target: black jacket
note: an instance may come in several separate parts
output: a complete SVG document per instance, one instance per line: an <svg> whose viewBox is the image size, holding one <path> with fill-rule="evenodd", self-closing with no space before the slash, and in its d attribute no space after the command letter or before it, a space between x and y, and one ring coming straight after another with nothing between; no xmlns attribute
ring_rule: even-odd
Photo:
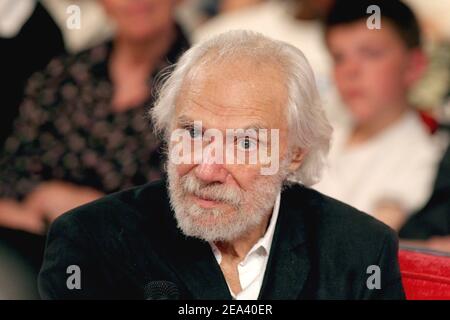
<svg viewBox="0 0 450 320"><path fill-rule="evenodd" d="M144 299L144 286L150 281L165 280L177 285L181 299L231 299L225 279L208 243L182 234L177 227L174 215L170 208L165 182L157 182L114 194L73 210L59 217L52 225L48 237L44 261L39 277L39 287L42 298L51 299ZM397 238L394 232L383 224L353 208L305 187L298 185L287 188L282 192L279 213L268 263L259 299L403 299L404 295L397 258ZM81 289L68 289L66 282L72 274L68 268L71 264L79 266L81 273ZM380 266L381 275L381 289L368 289L367 282L372 273L367 271L370 265Z"/></svg>

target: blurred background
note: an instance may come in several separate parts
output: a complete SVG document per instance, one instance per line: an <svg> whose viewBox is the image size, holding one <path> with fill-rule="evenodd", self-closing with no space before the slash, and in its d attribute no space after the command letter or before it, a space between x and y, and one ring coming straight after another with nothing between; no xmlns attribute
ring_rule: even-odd
<svg viewBox="0 0 450 320"><path fill-rule="evenodd" d="M35 280L42 261L48 225L63 212L109 193L157 179L163 175L161 145L145 115L154 102L159 73L175 61L189 46L221 32L233 29L250 29L289 43L301 49L311 63L327 114L334 126L352 128L354 121L335 81L335 58L330 52L325 33L328 15L335 5L333 0L34 0L0 0L0 51L2 110L0 123L0 299L38 299ZM404 0L416 15L422 32L422 49L426 57L426 66L420 78L408 92L408 102L418 116L426 136L420 143L413 139L418 129L403 128L398 144L377 144L377 150L384 148L380 158L370 158L374 164L395 149L406 150L394 164L403 169L413 159L429 159L402 173L409 177L398 188L410 197L422 199L410 207L399 205L394 210L403 210L402 219L388 224L398 231L404 245L450 252L450 152L448 148L448 133L450 123L450 0ZM418 176L419 171L428 173L417 196L410 176ZM381 189L395 179L387 172L380 171L377 186ZM383 198L383 214L391 214L392 208L400 200ZM349 191L362 189L362 198L369 198L360 184L347 186Z"/></svg>

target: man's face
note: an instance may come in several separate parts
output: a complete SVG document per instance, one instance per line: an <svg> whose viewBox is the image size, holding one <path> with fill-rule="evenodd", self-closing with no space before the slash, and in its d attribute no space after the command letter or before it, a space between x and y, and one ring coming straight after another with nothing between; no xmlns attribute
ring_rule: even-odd
<svg viewBox="0 0 450 320"><path fill-rule="evenodd" d="M382 117L393 108L404 104L408 88L412 85L417 73L417 65L414 61L412 51L405 46L392 25L387 21L383 20L381 30L371 30L367 28L365 21L357 22L346 25L335 26L329 31L327 39L330 50L334 60L334 71L336 83L342 97L357 123L362 124L367 123L378 117Z"/></svg>
<svg viewBox="0 0 450 320"><path fill-rule="evenodd" d="M274 175L261 175L262 164L259 157L257 163L232 163L228 157L222 164L209 161L205 151L202 160L195 163L175 164L171 155L174 145L169 143L169 158L167 164L171 202L176 214L179 226L187 235L198 237L208 241L231 240L241 236L261 223L270 213L287 171L287 160L283 159L287 149L287 134L285 110L287 102L287 92L284 78L278 68L267 64L257 64L245 58L239 61L229 61L218 64L209 64L196 67L190 73L184 83L177 100L173 128L184 130L189 133L192 144L200 141L204 151L217 140L203 137L203 131L214 128L223 133L224 155L231 142L236 153L242 154L248 160L252 153L257 153L262 143L257 137L239 136L226 142L227 129L266 128L279 130L279 141L270 141L265 148L273 149L274 142L278 144L278 159L281 164L279 169ZM194 128L194 121L202 121L202 128Z"/></svg>

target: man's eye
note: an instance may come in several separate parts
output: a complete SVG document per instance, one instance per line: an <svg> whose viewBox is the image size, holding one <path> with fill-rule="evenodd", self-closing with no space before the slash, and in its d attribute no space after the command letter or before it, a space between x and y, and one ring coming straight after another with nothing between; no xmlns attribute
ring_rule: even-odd
<svg viewBox="0 0 450 320"><path fill-rule="evenodd" d="M201 137L202 136L202 132L198 128L190 127L192 128L188 128L188 131L191 138L196 139Z"/></svg>
<svg viewBox="0 0 450 320"><path fill-rule="evenodd" d="M255 149L257 145L257 143L253 140L247 137L246 137L238 140L238 147L242 149L247 151Z"/></svg>

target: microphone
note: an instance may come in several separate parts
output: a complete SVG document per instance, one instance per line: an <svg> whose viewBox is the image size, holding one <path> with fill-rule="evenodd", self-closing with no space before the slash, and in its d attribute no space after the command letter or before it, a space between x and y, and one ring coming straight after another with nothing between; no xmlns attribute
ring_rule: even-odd
<svg viewBox="0 0 450 320"><path fill-rule="evenodd" d="M161 281L151 281L147 283L144 287L144 296L145 300L174 300L179 299L179 291L177 287L173 282L160 280Z"/></svg>

